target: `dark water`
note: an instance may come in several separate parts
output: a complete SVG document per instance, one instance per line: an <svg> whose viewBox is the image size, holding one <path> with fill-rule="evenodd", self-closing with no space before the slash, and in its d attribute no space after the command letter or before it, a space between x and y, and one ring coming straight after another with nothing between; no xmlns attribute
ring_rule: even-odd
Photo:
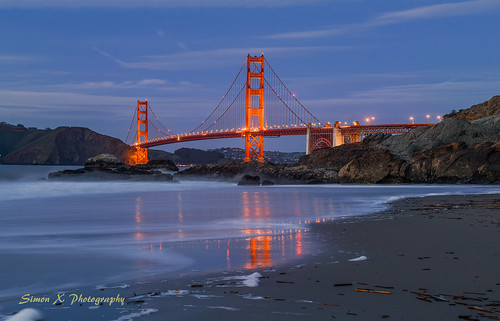
<svg viewBox="0 0 500 321"><path fill-rule="evenodd" d="M215 271L249 269L261 266L271 266L298 259L317 251L314 241L308 237L308 223L362 215L383 209L387 201L403 197L435 194L498 193L500 188L491 186L458 185L436 186L379 186L339 185L243 187L228 183L193 181L176 184L157 182L59 182L39 180L55 169L50 167L0 165L0 315L3 301L16 300L23 294L57 291L80 286L92 286L127 283L154 278L160 275L174 275L191 271Z"/></svg>

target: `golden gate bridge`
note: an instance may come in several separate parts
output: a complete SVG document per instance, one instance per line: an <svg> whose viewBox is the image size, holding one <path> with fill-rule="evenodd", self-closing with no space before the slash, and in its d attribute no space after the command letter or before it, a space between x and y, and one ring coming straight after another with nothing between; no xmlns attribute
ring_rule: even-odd
<svg viewBox="0 0 500 321"><path fill-rule="evenodd" d="M136 148L136 163L141 164L148 162L148 148L161 145L192 141L241 137L245 139L245 162L256 160L263 163L263 139L267 136L306 135L306 152L323 147L332 147L351 142L359 142L364 136L375 133L385 133L396 134L405 133L419 126L431 126L435 124L389 124L361 125L357 122L343 126L338 122L333 125L321 122L304 106L286 86L263 55L259 56L247 56L237 75L224 95L212 112L195 128L182 134L176 134L162 124L147 101L138 101L132 123L136 120L136 130L132 146Z"/></svg>

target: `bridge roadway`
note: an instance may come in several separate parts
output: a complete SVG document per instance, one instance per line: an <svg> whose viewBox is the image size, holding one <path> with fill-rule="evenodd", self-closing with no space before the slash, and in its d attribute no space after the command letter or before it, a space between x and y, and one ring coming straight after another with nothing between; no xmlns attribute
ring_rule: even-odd
<svg viewBox="0 0 500 321"><path fill-rule="evenodd" d="M254 131L227 131L211 133L191 134L191 133L179 135L171 136L164 138L152 139L146 142L133 145L142 148L148 148L161 145L201 140L244 137L250 132L253 136L274 136L276 137L290 135L307 135L307 127L294 127L292 128L277 128ZM421 126L433 126L433 123L425 123L421 124L388 124L366 125L345 126L335 127L310 127L311 133L318 132L324 132L325 130L332 129L332 135L334 129L339 128L341 136L348 136L352 135L363 136L380 132L391 134L400 134L408 132L414 128Z"/></svg>

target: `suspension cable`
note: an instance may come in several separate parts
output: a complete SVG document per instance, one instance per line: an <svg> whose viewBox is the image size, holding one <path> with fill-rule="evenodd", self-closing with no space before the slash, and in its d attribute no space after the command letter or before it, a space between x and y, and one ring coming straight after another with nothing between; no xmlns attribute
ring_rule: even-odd
<svg viewBox="0 0 500 321"><path fill-rule="evenodd" d="M309 111L306 107L302 105L298 99L293 95L280 78L269 63L266 58L263 59L266 61L267 65L268 66L279 81L281 84L288 92L297 102L306 112L320 124L324 126L322 122L321 122L311 113Z"/></svg>
<svg viewBox="0 0 500 321"><path fill-rule="evenodd" d="M205 130L208 130L220 120L233 105L234 103L241 94L243 91L244 88L245 90L246 82L243 87L240 90L238 94L233 100L231 103L221 115Z"/></svg>
<svg viewBox="0 0 500 321"><path fill-rule="evenodd" d="M212 116L222 103L225 99L227 95L230 91L234 84L238 78L245 65L247 61L247 58L246 58L239 71L237 75L233 81L231 85L225 94L216 107L210 114L201 124L191 131L189 132L194 132L204 125L207 120Z"/></svg>
<svg viewBox="0 0 500 321"><path fill-rule="evenodd" d="M125 140L125 144L127 142L131 132L134 122L134 121L136 118L137 113L137 109L135 107L134 109L134 115L133 115L131 123Z"/></svg>
<svg viewBox="0 0 500 321"><path fill-rule="evenodd" d="M269 83L265 77L264 80L275 94L280 100L288 109L289 111L303 123L305 124L305 122L290 108L276 92L272 86Z"/></svg>
<svg viewBox="0 0 500 321"><path fill-rule="evenodd" d="M175 136L175 133L174 133L163 125L160 121L159 119L154 112L152 107L150 103L148 102L147 102L153 115L163 129L170 133L170 134L165 133L166 132L160 131L163 133L167 135L167 136L171 134ZM156 126L155 127L156 129Z"/></svg>

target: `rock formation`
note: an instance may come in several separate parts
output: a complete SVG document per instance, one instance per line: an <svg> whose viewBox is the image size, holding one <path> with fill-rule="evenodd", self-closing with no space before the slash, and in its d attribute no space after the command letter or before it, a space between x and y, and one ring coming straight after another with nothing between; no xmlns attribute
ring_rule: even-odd
<svg viewBox="0 0 500 321"><path fill-rule="evenodd" d="M86 161L84 168L73 170L66 170L50 173L48 177L55 180L99 181L104 180L122 180L145 181L173 181L173 176L162 172L158 169L171 170L175 165L171 161L161 162L153 162L150 167L148 164L131 166L126 164L115 156L110 154L101 154Z"/></svg>
<svg viewBox="0 0 500 321"><path fill-rule="evenodd" d="M459 112L453 111L449 114L444 115L444 119L449 118L458 118L464 120L471 121L490 116L495 115L500 113L500 96L494 96L489 100L482 103L470 107L466 109L459 110Z"/></svg>
<svg viewBox="0 0 500 321"><path fill-rule="evenodd" d="M238 181L238 185L259 185L261 184L261 180L259 176L245 175Z"/></svg>
<svg viewBox="0 0 500 321"><path fill-rule="evenodd" d="M86 128L76 127L58 127L57 129L49 130L28 129L24 132L16 132L2 131L0 136L6 140L4 147L4 152L6 156L2 158L2 163L11 164L48 164L71 165L83 165L88 158L105 153L113 154L123 161L127 162L136 151L131 147L120 140L109 136L99 134ZM21 143L13 144L17 141Z"/></svg>

